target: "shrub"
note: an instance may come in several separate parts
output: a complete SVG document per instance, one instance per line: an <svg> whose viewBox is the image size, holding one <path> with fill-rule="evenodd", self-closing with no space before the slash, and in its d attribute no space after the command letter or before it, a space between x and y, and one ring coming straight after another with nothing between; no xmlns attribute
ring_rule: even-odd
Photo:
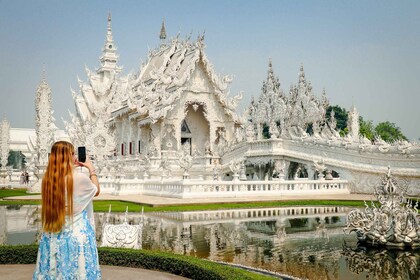
<svg viewBox="0 0 420 280"><path fill-rule="evenodd" d="M263 280L274 279L271 277L232 267L193 257L162 252L143 250L108 248L98 248L99 258L101 264L106 265L139 268L162 271L186 277L191 279L210 280L229 280L250 279ZM34 264L36 261L38 245L25 245L23 246L0 246L0 264Z"/></svg>

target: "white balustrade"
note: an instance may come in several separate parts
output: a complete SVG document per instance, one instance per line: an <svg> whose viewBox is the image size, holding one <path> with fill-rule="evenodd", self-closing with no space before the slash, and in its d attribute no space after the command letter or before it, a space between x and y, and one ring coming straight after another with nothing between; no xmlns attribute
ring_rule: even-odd
<svg viewBox="0 0 420 280"><path fill-rule="evenodd" d="M101 187L105 193L112 193L116 195L129 194L141 194L170 197L184 198L217 197L261 197L291 195L312 195L335 194L349 194L348 184L348 180L302 180L280 181L275 180L271 181L217 181L195 180L160 180L156 179L148 180L118 178L113 180L107 179L100 179Z"/></svg>

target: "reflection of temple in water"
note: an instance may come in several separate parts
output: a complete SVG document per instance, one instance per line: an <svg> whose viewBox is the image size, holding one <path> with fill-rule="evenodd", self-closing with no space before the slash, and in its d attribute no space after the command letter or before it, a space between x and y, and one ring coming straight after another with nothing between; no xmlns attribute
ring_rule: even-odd
<svg viewBox="0 0 420 280"><path fill-rule="evenodd" d="M0 245L3 244L15 245L20 244L29 244L33 243L37 240L38 234L40 228L38 206L30 206L12 205L0 207Z"/></svg>
<svg viewBox="0 0 420 280"><path fill-rule="evenodd" d="M7 240L7 223L6 212L6 208L4 207L0 207L0 244L5 244Z"/></svg>
<svg viewBox="0 0 420 280"><path fill-rule="evenodd" d="M313 277L317 275L327 275L333 266L321 263L324 257L340 259L340 252L331 252L328 246L329 238L339 242L342 237L342 229L348 209L344 207L304 207L297 206L283 208L231 209L215 211L165 212L146 213L143 234L143 248L148 249L167 251L220 261L228 262L267 269L274 271L302 277L309 273ZM131 224L138 224L140 217L133 214L128 219ZM122 222L123 214L113 214L114 223ZM306 250L296 249L303 246Z"/></svg>
<svg viewBox="0 0 420 280"><path fill-rule="evenodd" d="M420 256L419 251L413 251L377 249L372 249L360 248L354 249L346 247L343 253L347 262L348 269L353 273L359 275L367 275L365 279L397 280L416 279L420 279L420 274L418 268L420 265Z"/></svg>
<svg viewBox="0 0 420 280"><path fill-rule="evenodd" d="M343 239L348 244L355 245L357 240L354 236L342 234L348 209L344 207L318 207L296 206L280 208L228 209L217 211L159 212L145 213L142 240L143 248L170 252L255 267L308 279L340 279L346 275L351 275L351 279L366 279L366 275L375 275L374 270L364 271L357 275L357 257L342 256ZM11 244L25 233L33 236L21 244L33 244L36 240L36 234L39 229L38 206L11 206L12 210L0 206L0 234L2 244ZM95 213L97 241L101 240L102 228L106 213ZM127 219L129 224L137 225L141 223L141 213L129 213ZM414 258L405 255L393 260L386 259L387 264L400 265ZM126 213L111 213L110 224L121 224ZM418 253L414 257L418 264ZM399 271L404 268L392 268Z"/></svg>

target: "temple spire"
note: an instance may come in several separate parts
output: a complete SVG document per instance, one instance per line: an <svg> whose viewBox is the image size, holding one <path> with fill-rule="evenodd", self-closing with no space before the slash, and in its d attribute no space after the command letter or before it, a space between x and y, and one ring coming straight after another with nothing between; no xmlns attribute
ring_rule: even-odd
<svg viewBox="0 0 420 280"><path fill-rule="evenodd" d="M270 57L269 56L268 71L268 75L272 74L273 72L274 74L272 62L272 58Z"/></svg>
<svg viewBox="0 0 420 280"><path fill-rule="evenodd" d="M166 38L166 31L165 24L164 20L162 20L162 24L160 32L160 36L159 37L161 41L165 40Z"/></svg>
<svg viewBox="0 0 420 280"><path fill-rule="evenodd" d="M305 86L306 84L305 74L303 64L303 62L300 67L299 78L299 85L301 86Z"/></svg>
<svg viewBox="0 0 420 280"><path fill-rule="evenodd" d="M97 72L99 73L115 71L117 73L121 71L121 68L117 66L118 57L119 57L116 52L117 48L114 44L112 32L112 27L111 22L112 20L111 13L108 14L107 25L107 31L106 40L102 51L103 51L102 55L100 59L101 63L101 67L99 68Z"/></svg>
<svg viewBox="0 0 420 280"><path fill-rule="evenodd" d="M43 66L41 80L46 82L46 69L45 64L44 62Z"/></svg>

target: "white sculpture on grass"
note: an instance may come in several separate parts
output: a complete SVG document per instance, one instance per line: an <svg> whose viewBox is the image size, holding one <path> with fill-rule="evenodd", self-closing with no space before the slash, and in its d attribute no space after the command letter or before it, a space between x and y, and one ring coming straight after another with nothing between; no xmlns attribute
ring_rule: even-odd
<svg viewBox="0 0 420 280"><path fill-rule="evenodd" d="M134 249L142 249L142 241L143 219L143 209L142 207L141 223L137 225L132 225L128 224L127 220L128 210L128 205L125 213L123 223L114 225L109 222L111 211L111 204L109 210L106 216L105 222L103 224L103 230L102 234L101 247L127 248Z"/></svg>
<svg viewBox="0 0 420 280"><path fill-rule="evenodd" d="M392 177L390 167L387 173L382 180L381 185L375 188L375 194L381 206L376 206L372 201L371 208L367 204L364 211L357 209L352 210L347 216L347 221L346 230L352 232L356 232L358 240L371 246L402 247L418 247L420 244L420 229L418 209L418 202L414 202L404 196L408 188L398 186L396 180Z"/></svg>

